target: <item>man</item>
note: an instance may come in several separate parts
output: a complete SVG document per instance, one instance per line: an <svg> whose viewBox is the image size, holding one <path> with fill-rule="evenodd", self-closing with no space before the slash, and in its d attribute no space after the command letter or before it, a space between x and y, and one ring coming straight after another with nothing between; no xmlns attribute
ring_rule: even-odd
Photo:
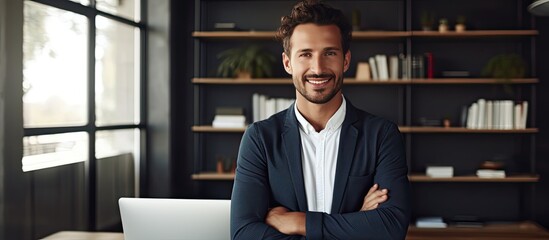
<svg viewBox="0 0 549 240"><path fill-rule="evenodd" d="M282 18L278 36L283 42L284 50L282 54L285 71L291 74L296 91L296 103L289 108L265 120L251 124L244 135L240 147L231 204L231 233L233 239L360 239L404 239L410 219L409 186L402 138L396 124L357 109L342 94L343 73L349 69L351 54L348 47L351 37L351 27L341 12L322 3L310 2L299 2L293 9L290 15Z"/></svg>

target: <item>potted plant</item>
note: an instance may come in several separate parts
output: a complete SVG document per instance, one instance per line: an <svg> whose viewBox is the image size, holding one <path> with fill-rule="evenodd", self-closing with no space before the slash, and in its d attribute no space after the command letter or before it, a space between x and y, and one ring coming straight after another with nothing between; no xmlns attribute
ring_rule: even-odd
<svg viewBox="0 0 549 240"><path fill-rule="evenodd" d="M443 33L448 31L448 20L445 18L441 18L439 21L439 32Z"/></svg>
<svg viewBox="0 0 549 240"><path fill-rule="evenodd" d="M434 14L431 12L423 11L421 15L420 22L421 22L422 30L425 31L431 31L435 20Z"/></svg>
<svg viewBox="0 0 549 240"><path fill-rule="evenodd" d="M466 29L466 24L465 26L466 21L466 17L462 15L459 15L456 20L455 31L458 32L464 32Z"/></svg>
<svg viewBox="0 0 549 240"><path fill-rule="evenodd" d="M507 93L511 95L513 94L512 88L508 84L512 78L522 78L525 76L526 68L526 64L520 55L514 54L501 54L493 57L487 63L482 70L481 75L485 77L489 77L497 79L504 83L504 88Z"/></svg>
<svg viewBox="0 0 549 240"><path fill-rule="evenodd" d="M225 77L232 77L244 79L257 78L270 77L272 74L272 65L275 59L269 52L256 45L251 45L242 47L229 49L224 51L217 55L218 59L221 59L218 69L218 75Z"/></svg>

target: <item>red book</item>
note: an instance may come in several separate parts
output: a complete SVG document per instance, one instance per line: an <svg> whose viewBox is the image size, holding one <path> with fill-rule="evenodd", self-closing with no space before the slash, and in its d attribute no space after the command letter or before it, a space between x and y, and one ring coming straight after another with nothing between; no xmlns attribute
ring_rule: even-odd
<svg viewBox="0 0 549 240"><path fill-rule="evenodd" d="M433 59L433 55L431 52L427 52L426 54L425 52L426 64L426 76L428 79L432 79L434 76L434 70Z"/></svg>

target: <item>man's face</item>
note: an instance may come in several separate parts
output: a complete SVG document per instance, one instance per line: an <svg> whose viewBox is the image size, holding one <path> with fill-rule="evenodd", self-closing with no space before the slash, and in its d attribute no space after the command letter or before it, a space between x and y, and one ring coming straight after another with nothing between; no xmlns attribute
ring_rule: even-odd
<svg viewBox="0 0 549 240"><path fill-rule="evenodd" d="M294 30L290 40L291 46L290 57L283 53L283 63L286 71L292 75L293 82L296 89L302 97L312 103L319 104L323 104L329 102L338 93L340 93L343 80L343 73L348 70L351 55L350 51L343 53L341 42L341 37L339 28L335 25L324 25L322 26L311 23L298 25Z"/></svg>

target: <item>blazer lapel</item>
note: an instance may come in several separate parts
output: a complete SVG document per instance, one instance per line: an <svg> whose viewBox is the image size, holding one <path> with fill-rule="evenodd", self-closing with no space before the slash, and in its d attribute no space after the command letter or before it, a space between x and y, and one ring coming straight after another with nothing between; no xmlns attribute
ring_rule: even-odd
<svg viewBox="0 0 549 240"><path fill-rule="evenodd" d="M295 116L293 103L289 108L287 112L285 123L285 128L282 134L282 139L284 143L285 149L286 159L287 159L294 190L298 203L299 207L299 211L307 211L308 209L305 189L304 185L302 165L301 150L301 142L299 129L297 120Z"/></svg>
<svg viewBox="0 0 549 240"><path fill-rule="evenodd" d="M346 110L346 116L342 126L339 145L335 179L331 212L334 213L339 213L345 192L347 182L354 155L356 143L358 136L358 130L352 125L357 119L356 110L346 98L347 103Z"/></svg>

